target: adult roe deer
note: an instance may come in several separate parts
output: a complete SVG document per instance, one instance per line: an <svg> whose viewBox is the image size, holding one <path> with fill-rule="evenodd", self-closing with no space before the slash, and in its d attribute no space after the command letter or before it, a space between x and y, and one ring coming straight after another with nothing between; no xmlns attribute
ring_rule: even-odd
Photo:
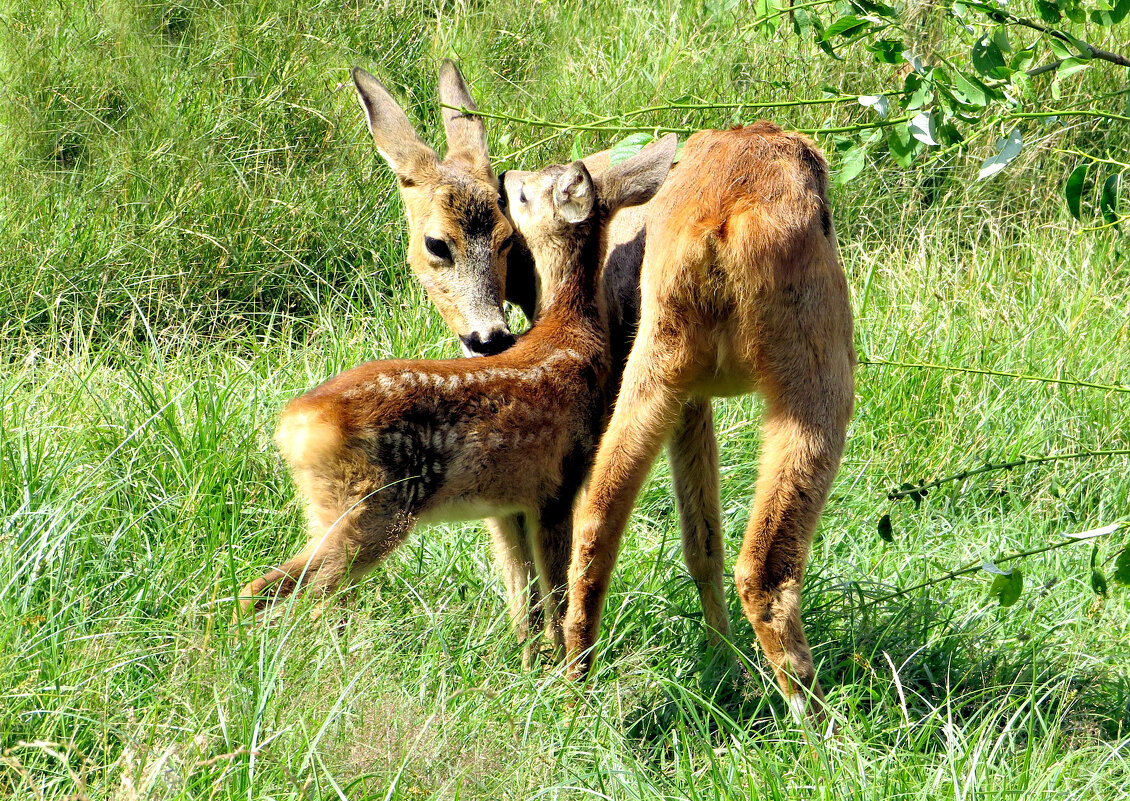
<svg viewBox="0 0 1130 801"><path fill-rule="evenodd" d="M339 375L291 402L281 415L275 440L309 509L310 540L299 554L245 586L239 594L244 610L260 609L307 583L329 594L345 580L364 573L399 545L417 523L520 511L534 521L542 535L534 554L556 648L563 648L561 620L574 503L606 420L609 364L607 324L598 286L604 222L619 208L645 202L655 194L670 168L675 149L673 134L606 172L595 183L581 162L512 178L524 201L513 215L535 260L546 308L533 327L504 353L472 360L370 362Z"/></svg>
<svg viewBox="0 0 1130 801"><path fill-rule="evenodd" d="M763 122L730 131L704 131L690 137L670 179L651 202L618 214L610 223L602 286L609 310L615 387L623 369L620 398L599 451L586 497L577 512L565 638L574 676L587 671L604 598L630 508L661 443L667 439L687 567L698 586L708 632L724 636L729 628L722 588L723 562L717 457L710 398L758 390L767 398L763 452L753 507L734 573L742 604L793 711L824 717L823 697L800 618L800 585L814 529L839 463L853 400L854 356L850 307L827 199L827 166L809 138ZM492 181L484 127L457 67L445 61L440 74L440 96L451 149L441 177L399 167L390 150L404 142L427 150L385 88L361 70L353 73L375 143L401 178L412 239L425 240L424 212L463 232L462 216L448 211L488 192ZM410 255L410 262L450 327L466 342L474 333L457 303L488 305L505 298L532 310L537 294L520 240L492 250L483 257L450 263L443 299L434 292L436 264ZM609 167L608 151L583 159L593 175ZM508 221L495 220L494 241L509 229ZM465 293L453 288L458 282L475 288Z"/></svg>

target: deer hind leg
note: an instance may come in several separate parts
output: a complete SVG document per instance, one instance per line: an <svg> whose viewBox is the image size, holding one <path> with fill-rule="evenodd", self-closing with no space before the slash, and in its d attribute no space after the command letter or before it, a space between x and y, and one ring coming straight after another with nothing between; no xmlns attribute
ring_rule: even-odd
<svg viewBox="0 0 1130 801"><path fill-rule="evenodd" d="M561 662L565 654L564 626L568 600L568 577L572 550L573 504L575 494L569 492L567 500L555 500L539 513L540 522L534 544L534 551L544 610L546 638L551 644L554 662Z"/></svg>
<svg viewBox="0 0 1130 801"><path fill-rule="evenodd" d="M699 592L709 643L716 645L729 634L729 621L723 586L724 558L719 491L718 448L713 425L710 399L691 399L684 404L667 445L681 530L684 560Z"/></svg>
<svg viewBox="0 0 1130 801"><path fill-rule="evenodd" d="M244 613L254 613L264 610L296 592L300 588L312 588L324 596L332 594L342 582L350 567L349 533L356 523L356 510L337 510L331 506L310 505L311 536L304 548L282 565L269 571L243 587L238 596L240 610Z"/></svg>
<svg viewBox="0 0 1130 801"><path fill-rule="evenodd" d="M580 500L575 517L569 580L570 592L566 617L565 636L570 677L579 678L588 672L591 649L596 640L604 601L626 523L639 491L681 407L680 393L676 385L686 348L662 344L646 321L636 339L625 370L622 386L610 423L601 440L588 487Z"/></svg>
<svg viewBox="0 0 1130 801"><path fill-rule="evenodd" d="M503 517L486 519L486 524L491 534L494 554L501 570L507 594L508 612L516 637L522 645L522 662L525 669L532 668L537 649L529 634L541 628L543 616L533 549L525 515L520 513Z"/></svg>
<svg viewBox="0 0 1130 801"><path fill-rule="evenodd" d="M402 510L405 505L381 479L380 471L365 460L362 454L348 454L324 468L303 467L293 468L292 473L301 496L306 499L311 536L305 547L285 563L246 585L239 593L241 611L259 611L300 590L315 593L321 598L329 598L345 581L357 579L399 545L411 529L414 517ZM397 484L402 493L412 491L409 484Z"/></svg>
<svg viewBox="0 0 1130 801"><path fill-rule="evenodd" d="M814 531L840 461L851 403L850 366L844 373L848 378L838 386L825 382L819 393L810 388L806 399L791 401L785 396L770 397L764 429L764 445L753 508L734 573L741 602L794 715L802 719L806 712L819 724L827 717L823 697L801 620L800 599L803 573Z"/></svg>

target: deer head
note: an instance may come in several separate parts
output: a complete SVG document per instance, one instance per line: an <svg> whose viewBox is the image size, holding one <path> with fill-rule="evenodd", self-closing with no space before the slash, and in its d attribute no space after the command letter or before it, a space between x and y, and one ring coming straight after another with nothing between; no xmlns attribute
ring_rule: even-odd
<svg viewBox="0 0 1130 801"><path fill-rule="evenodd" d="M448 325L460 338L466 355L489 355L506 349L513 341L502 307L508 252L514 240L512 226L500 206L499 184L490 167L484 126L481 117L449 108L442 110L449 150L443 160L421 140L398 103L376 78L358 67L352 73L357 94L377 149L396 175L406 211L409 230L408 263ZM474 111L476 107L459 71L451 61L444 61L440 74L440 98L442 103Z"/></svg>

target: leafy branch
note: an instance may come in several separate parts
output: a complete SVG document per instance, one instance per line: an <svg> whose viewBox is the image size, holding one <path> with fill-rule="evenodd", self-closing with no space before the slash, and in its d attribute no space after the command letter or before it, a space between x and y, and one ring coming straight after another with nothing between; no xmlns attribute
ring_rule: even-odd
<svg viewBox="0 0 1130 801"><path fill-rule="evenodd" d="M1066 535L1064 540L1035 548L1017 552L990 561L976 560L914 585L883 595L868 599L861 608L867 608L964 576L984 571L995 575L996 592L989 591L999 598L1002 606L1007 606L1019 598L1022 587L1022 578L1018 570L1004 571L999 569L999 565L1011 563L1028 557L1056 550L1111 534L1130 527L1125 521L1076 534ZM1130 563L1130 549L1124 549L1118 558L1116 580L1126 584L1130 579L1126 574L1126 565ZM1092 574L1096 570L1092 556ZM1093 586L1100 583L1092 580ZM1105 589L1105 576L1102 585ZM1006 580L998 582L1002 577Z"/></svg>

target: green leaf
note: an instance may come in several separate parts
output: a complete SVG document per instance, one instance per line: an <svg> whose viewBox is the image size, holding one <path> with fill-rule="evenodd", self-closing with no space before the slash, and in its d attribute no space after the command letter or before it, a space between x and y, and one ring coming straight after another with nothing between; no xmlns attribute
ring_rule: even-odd
<svg viewBox="0 0 1130 801"><path fill-rule="evenodd" d="M839 169L834 179L838 185L843 185L849 182L859 175L866 166L866 153L863 147L854 147L846 152L840 163Z"/></svg>
<svg viewBox="0 0 1130 801"><path fill-rule="evenodd" d="M1072 216L1077 220L1081 220L1081 203L1083 188L1090 164L1086 162L1077 166L1067 179L1064 189L1067 205Z"/></svg>
<svg viewBox="0 0 1130 801"><path fill-rule="evenodd" d="M851 0L851 5L865 12L869 12L875 15L886 18L890 20L897 20L899 16L899 12L890 5L874 0Z"/></svg>
<svg viewBox="0 0 1130 801"><path fill-rule="evenodd" d="M858 102L863 106L873 108L882 118L886 118L889 112L890 104L886 96L880 95L865 95L859 97Z"/></svg>
<svg viewBox="0 0 1130 801"><path fill-rule="evenodd" d="M1125 585L1130 585L1130 546L1126 546L1120 553L1115 562L1115 571L1113 577L1116 582Z"/></svg>
<svg viewBox="0 0 1130 801"><path fill-rule="evenodd" d="M1108 28L1114 25L1118 25L1130 10L1130 0L1107 0L1110 4L1111 8L1099 8L1093 9L1090 13L1090 20L1097 25L1101 25Z"/></svg>
<svg viewBox="0 0 1130 801"><path fill-rule="evenodd" d="M1038 14L1044 22L1054 23L1058 22L1061 17L1061 13L1055 3L1047 0L1036 0L1036 6Z"/></svg>
<svg viewBox="0 0 1130 801"><path fill-rule="evenodd" d="M870 26L870 21L854 15L848 15L838 19L828 27L824 35L824 40L829 40L836 36L840 36L847 37Z"/></svg>
<svg viewBox="0 0 1130 801"><path fill-rule="evenodd" d="M1057 0L1057 4L1070 20L1077 23L1083 23L1086 19L1086 15L1081 3L1077 0Z"/></svg>
<svg viewBox="0 0 1130 801"><path fill-rule="evenodd" d="M1076 53L1077 57L1085 59L1090 59L1094 56L1090 46L1085 42L1068 34L1065 34L1076 49Z"/></svg>
<svg viewBox="0 0 1130 801"><path fill-rule="evenodd" d="M1059 78L1065 78L1079 71L1086 69L1091 66L1090 61L1082 58L1072 57L1063 60L1061 64L1057 67L1056 73Z"/></svg>
<svg viewBox="0 0 1130 801"><path fill-rule="evenodd" d="M998 47L1002 53L1011 52L1011 44L1008 37L1008 29L1002 26L997 28L992 34L992 38L994 42Z"/></svg>
<svg viewBox="0 0 1130 801"><path fill-rule="evenodd" d="M876 62L890 64L897 64L901 62L902 58L902 54L905 49L904 45L900 40L882 39L868 43L864 48L873 54Z"/></svg>
<svg viewBox="0 0 1130 801"><path fill-rule="evenodd" d="M801 8L792 10L792 23L794 31L797 35L803 37L809 29L813 27L812 15L808 9Z"/></svg>
<svg viewBox="0 0 1130 801"><path fill-rule="evenodd" d="M1100 209L1105 222L1109 224L1115 224L1120 218L1117 209L1119 197L1121 173L1116 173L1109 176L1104 183L1100 197Z"/></svg>
<svg viewBox="0 0 1130 801"><path fill-rule="evenodd" d="M982 75L992 78L1003 78L1008 76L1009 71L999 45L989 35L982 35L972 47L971 58L974 68Z"/></svg>
<svg viewBox="0 0 1130 801"><path fill-rule="evenodd" d="M879 537L884 541L890 543L894 541L890 516L889 514L885 514L879 519L877 527Z"/></svg>
<svg viewBox="0 0 1130 801"><path fill-rule="evenodd" d="M828 55L837 60L844 60L835 51L828 42L823 25L819 16L813 13L811 20L812 26L815 32L815 40L818 46Z"/></svg>
<svg viewBox="0 0 1130 801"><path fill-rule="evenodd" d="M931 101L933 97L932 84L926 80L918 73L913 72L908 74L904 82L903 92L907 97L905 105L908 110L917 110Z"/></svg>
<svg viewBox="0 0 1130 801"><path fill-rule="evenodd" d="M1009 607L1016 603L1022 594L1023 586L1023 574L1017 567L1006 573L1002 571L997 572L989 588L989 596L997 598L1001 607Z"/></svg>
<svg viewBox="0 0 1130 801"><path fill-rule="evenodd" d="M919 114L909 122L908 127L911 134L919 141L927 145L938 145L937 133L933 115L929 112L925 112Z"/></svg>
<svg viewBox="0 0 1130 801"><path fill-rule="evenodd" d="M1017 51L1010 60L1009 65L1014 72L1024 73L1031 65L1035 57L1035 47L1024 48Z"/></svg>
<svg viewBox="0 0 1130 801"><path fill-rule="evenodd" d="M1108 591L1108 585L1105 577L1101 570L1094 568L1091 572L1091 587L1096 594L1102 595L1106 595Z"/></svg>
<svg viewBox="0 0 1130 801"><path fill-rule="evenodd" d="M960 94L960 99L968 105L984 106L990 101L990 94L988 88L979 79L968 77L960 72L956 72L954 83L956 91Z"/></svg>
<svg viewBox="0 0 1130 801"><path fill-rule="evenodd" d="M980 169L978 181L989 177L1001 171L1019 155L1023 146L1023 142L1019 126L1016 126L1006 139L1001 139L997 141L998 152L984 161Z"/></svg>
<svg viewBox="0 0 1130 801"><path fill-rule="evenodd" d="M629 158L653 140L654 136L645 132L638 132L629 135L616 144L610 149L609 167Z"/></svg>
<svg viewBox="0 0 1130 801"><path fill-rule="evenodd" d="M891 129L887 139L888 150L895 161L900 167L909 168L922 146L910 133L904 126L898 126Z"/></svg>
<svg viewBox="0 0 1130 801"><path fill-rule="evenodd" d="M1064 59L1073 57L1076 55L1067 46L1067 45L1057 38L1051 38L1049 41L1049 45L1054 55L1059 59Z"/></svg>
<svg viewBox="0 0 1130 801"><path fill-rule="evenodd" d="M573 141L570 153L570 160L575 161L579 160L584 156L581 146L579 137L575 137Z"/></svg>

